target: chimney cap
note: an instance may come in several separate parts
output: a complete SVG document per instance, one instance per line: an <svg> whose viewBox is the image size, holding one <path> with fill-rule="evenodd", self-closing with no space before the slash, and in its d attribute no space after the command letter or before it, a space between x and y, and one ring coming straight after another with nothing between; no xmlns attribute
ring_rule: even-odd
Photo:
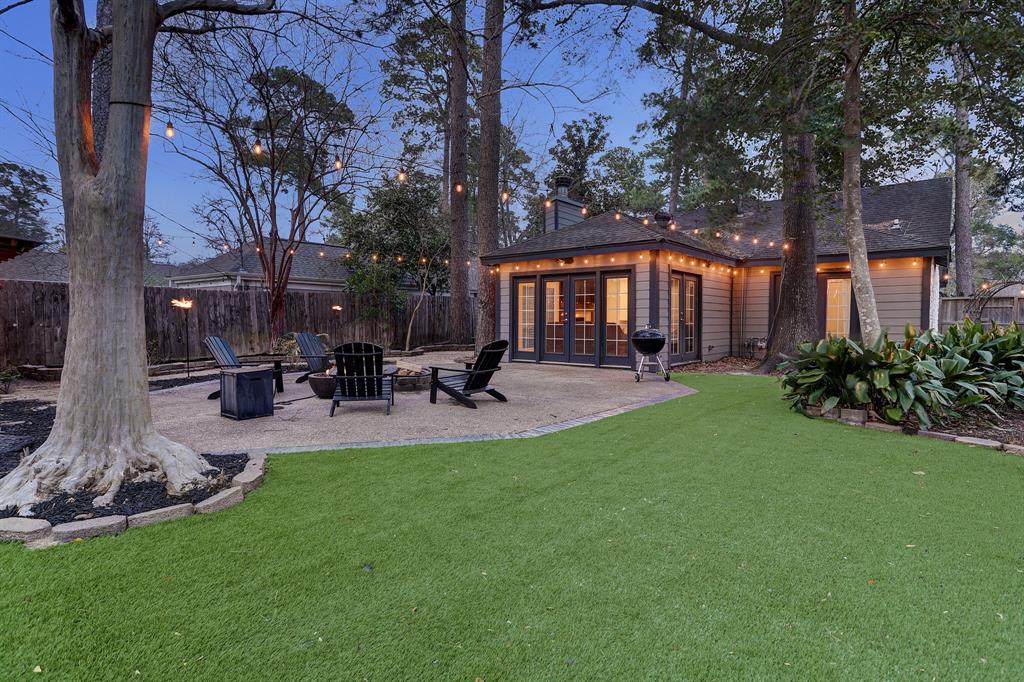
<svg viewBox="0 0 1024 682"><path fill-rule="evenodd" d="M560 187L564 187L568 188L572 183L572 179L568 176L563 174L559 174L554 179L554 184L556 188Z"/></svg>
<svg viewBox="0 0 1024 682"><path fill-rule="evenodd" d="M654 214L654 219L658 226L662 228L667 228L672 218L671 214L662 210L660 210Z"/></svg>

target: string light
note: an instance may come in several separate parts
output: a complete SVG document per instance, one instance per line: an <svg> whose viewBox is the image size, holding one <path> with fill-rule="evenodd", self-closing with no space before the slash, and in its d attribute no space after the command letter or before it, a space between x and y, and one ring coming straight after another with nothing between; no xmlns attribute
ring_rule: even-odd
<svg viewBox="0 0 1024 682"><path fill-rule="evenodd" d="M403 259L402 256L397 256L396 259L397 262L400 263L401 263Z"/></svg>
<svg viewBox="0 0 1024 682"><path fill-rule="evenodd" d="M290 249L289 251L289 255L293 255L295 254L295 250L294 249Z"/></svg>
<svg viewBox="0 0 1024 682"><path fill-rule="evenodd" d="M449 265L449 260L447 259L444 260L444 265L447 266Z"/></svg>
<svg viewBox="0 0 1024 682"><path fill-rule="evenodd" d="M510 195L508 191L503 191L501 194L501 198L502 202L506 203L509 201Z"/></svg>
<svg viewBox="0 0 1024 682"><path fill-rule="evenodd" d="M222 247L224 251L228 251L230 248L230 247L226 242Z"/></svg>
<svg viewBox="0 0 1024 682"><path fill-rule="evenodd" d="M397 176L397 179L399 183L404 183L407 179L407 174L405 170L404 169L400 169Z"/></svg>
<svg viewBox="0 0 1024 682"><path fill-rule="evenodd" d="M463 189L463 187L462 183L456 183L454 187L454 191L457 193L462 193Z"/></svg>
<svg viewBox="0 0 1024 682"><path fill-rule="evenodd" d="M985 290L989 289L990 285L987 283L982 283L981 287L984 291Z"/></svg>
<svg viewBox="0 0 1024 682"><path fill-rule="evenodd" d="M721 237L721 233L718 231L715 232L715 237L718 238L720 238Z"/></svg>
<svg viewBox="0 0 1024 682"><path fill-rule="evenodd" d="M737 234L733 236L734 241L738 241L740 240L740 236L741 235Z"/></svg>
<svg viewBox="0 0 1024 682"><path fill-rule="evenodd" d="M699 235L699 229L694 229L693 232L694 235Z"/></svg>
<svg viewBox="0 0 1024 682"><path fill-rule="evenodd" d="M674 221L671 221L668 226L670 230L674 231L678 228L677 227Z"/></svg>
<svg viewBox="0 0 1024 682"><path fill-rule="evenodd" d="M950 279L950 275L947 273L943 275L943 279L944 281L948 281Z"/></svg>
<svg viewBox="0 0 1024 682"><path fill-rule="evenodd" d="M342 161L339 155L336 155L334 161L334 166L335 170L339 170L340 171L342 169L343 165Z"/></svg>
<svg viewBox="0 0 1024 682"><path fill-rule="evenodd" d="M337 304L331 306L331 310L338 312L342 311L342 306Z"/></svg>
<svg viewBox="0 0 1024 682"><path fill-rule="evenodd" d="M466 266L470 266L471 264L471 263L468 259L466 262Z"/></svg>
<svg viewBox="0 0 1024 682"><path fill-rule="evenodd" d="M755 245L757 245L759 240L757 239L759 238L753 238L752 243Z"/></svg>
<svg viewBox="0 0 1024 682"><path fill-rule="evenodd" d="M321 250L320 252L319 250L319 255L320 257L324 257L325 256L325 252Z"/></svg>
<svg viewBox="0 0 1024 682"><path fill-rule="evenodd" d="M580 212L582 213L580 214L586 216L588 211L587 207L581 207Z"/></svg>
<svg viewBox="0 0 1024 682"><path fill-rule="evenodd" d="M378 260L378 256L377 254L373 254L371 257L371 259L374 263L375 262Z"/></svg>
<svg viewBox="0 0 1024 682"><path fill-rule="evenodd" d="M787 251L788 251L789 247L789 244L787 243L785 243L782 248Z"/></svg>
<svg viewBox="0 0 1024 682"><path fill-rule="evenodd" d="M614 215L614 219L617 221L621 220L621 214L618 212L617 211Z"/></svg>
<svg viewBox="0 0 1024 682"><path fill-rule="evenodd" d="M544 203L545 207L551 208L550 207L552 206L552 202L550 199L546 199Z"/></svg>
<svg viewBox="0 0 1024 682"><path fill-rule="evenodd" d="M259 156L263 153L263 148L261 143L258 137L257 137L252 147L252 151L254 155Z"/></svg>
<svg viewBox="0 0 1024 682"><path fill-rule="evenodd" d="M174 127L172 121L168 121L166 125L165 132L165 136L168 138L173 138L175 133Z"/></svg>
<svg viewBox="0 0 1024 682"><path fill-rule="evenodd" d="M646 217L645 217L642 222L645 226L649 225L649 219Z"/></svg>
<svg viewBox="0 0 1024 682"><path fill-rule="evenodd" d="M769 247L774 247L775 243L774 240L773 240L769 242Z"/></svg>

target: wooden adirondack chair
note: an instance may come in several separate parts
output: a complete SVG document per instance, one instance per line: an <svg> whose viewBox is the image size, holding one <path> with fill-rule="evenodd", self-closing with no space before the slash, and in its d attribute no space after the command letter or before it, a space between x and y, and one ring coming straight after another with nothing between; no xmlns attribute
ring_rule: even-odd
<svg viewBox="0 0 1024 682"><path fill-rule="evenodd" d="M328 362L323 345L319 336L309 332L302 332L295 335L295 340L302 354L308 365L309 371L303 374L297 378L295 383L302 383L307 381L310 375L325 372L328 367Z"/></svg>
<svg viewBox="0 0 1024 682"><path fill-rule="evenodd" d="M350 342L335 348L337 375L337 386L332 401L329 414L333 418L336 407L343 402L380 400L386 403L386 414L390 415L391 407L394 403L394 375L383 373L383 347L363 342Z"/></svg>
<svg viewBox="0 0 1024 682"><path fill-rule="evenodd" d="M216 363L220 369L236 369L245 366L258 366L266 363L242 363L228 343L220 337L214 336L209 336L202 341L213 356ZM274 362L274 373L275 385L278 392L283 391L282 377L283 373L280 362ZM217 390L208 396L208 400L215 400L220 397L221 391Z"/></svg>
<svg viewBox="0 0 1024 682"><path fill-rule="evenodd" d="M431 366L430 403L436 403L438 389L467 407L475 409L477 404L469 397L482 391L502 402L507 402L507 398L489 384L495 372L500 370L500 362L510 343L506 340L498 340L484 346L481 350L472 366L467 365L467 369L459 369ZM440 376L441 372L454 373L450 376Z"/></svg>

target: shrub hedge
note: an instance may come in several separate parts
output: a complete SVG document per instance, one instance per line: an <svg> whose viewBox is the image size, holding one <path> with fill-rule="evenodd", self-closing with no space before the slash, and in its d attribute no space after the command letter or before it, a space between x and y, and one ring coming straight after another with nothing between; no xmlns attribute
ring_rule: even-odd
<svg viewBox="0 0 1024 682"><path fill-rule="evenodd" d="M884 336L871 346L863 347L851 339L833 337L801 344L796 355L782 363L784 396L795 410L803 410L810 405L819 405L824 412L836 407L864 409L891 423L917 423L927 429L935 420L942 421L959 416L962 409L977 406L997 414L995 408L1001 405L1024 410L1024 331L1016 324L986 330L983 325L969 318L942 334L928 330L921 332L908 323L902 344Z"/></svg>

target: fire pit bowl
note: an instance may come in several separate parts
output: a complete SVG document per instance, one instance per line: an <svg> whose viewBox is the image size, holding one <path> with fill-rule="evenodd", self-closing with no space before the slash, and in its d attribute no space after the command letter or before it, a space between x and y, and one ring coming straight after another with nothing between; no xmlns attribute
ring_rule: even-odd
<svg viewBox="0 0 1024 682"><path fill-rule="evenodd" d="M327 375L324 373L311 374L308 378L308 382L314 393L319 399L331 399L334 395L336 384L336 377L333 375Z"/></svg>
<svg viewBox="0 0 1024 682"><path fill-rule="evenodd" d="M395 390L414 391L422 390L430 386L430 374L429 370L400 367L395 371Z"/></svg>

